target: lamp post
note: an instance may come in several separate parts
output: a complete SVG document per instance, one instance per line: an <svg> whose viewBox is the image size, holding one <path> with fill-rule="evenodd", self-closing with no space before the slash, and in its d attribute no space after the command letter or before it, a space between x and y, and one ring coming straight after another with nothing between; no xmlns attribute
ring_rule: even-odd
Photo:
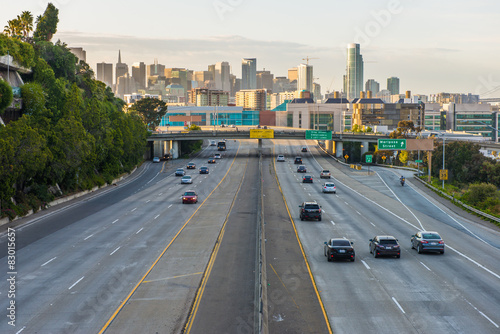
<svg viewBox="0 0 500 334"><path fill-rule="evenodd" d="M444 135L442 136L443 142L443 168L442 168L444 171L445 167L445 139ZM442 184L442 189L444 189L444 179L443 177Z"/></svg>

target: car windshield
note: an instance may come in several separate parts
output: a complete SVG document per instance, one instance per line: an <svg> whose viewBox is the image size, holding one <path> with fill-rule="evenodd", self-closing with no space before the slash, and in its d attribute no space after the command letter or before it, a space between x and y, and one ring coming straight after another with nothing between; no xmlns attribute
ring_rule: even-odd
<svg viewBox="0 0 500 334"><path fill-rule="evenodd" d="M332 240L332 243L331 241L332 246L351 246L350 242L347 240Z"/></svg>
<svg viewBox="0 0 500 334"><path fill-rule="evenodd" d="M196 195L195 192L186 192L185 191L184 196L195 196Z"/></svg>
<svg viewBox="0 0 500 334"><path fill-rule="evenodd" d="M183 171L183 169L177 169L177 171Z"/></svg>
<svg viewBox="0 0 500 334"><path fill-rule="evenodd" d="M381 241L380 239L380 244L397 244L397 241L393 239L382 239Z"/></svg>
<svg viewBox="0 0 500 334"><path fill-rule="evenodd" d="M437 234L425 233L424 235L423 233L423 238L426 239L440 239L442 238L438 235Z"/></svg>

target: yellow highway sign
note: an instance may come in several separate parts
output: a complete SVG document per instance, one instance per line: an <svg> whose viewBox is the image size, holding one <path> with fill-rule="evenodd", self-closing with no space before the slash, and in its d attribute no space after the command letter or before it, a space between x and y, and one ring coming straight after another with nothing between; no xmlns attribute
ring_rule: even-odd
<svg viewBox="0 0 500 334"><path fill-rule="evenodd" d="M261 139L273 139L274 137L274 130L272 129L250 129L250 138Z"/></svg>

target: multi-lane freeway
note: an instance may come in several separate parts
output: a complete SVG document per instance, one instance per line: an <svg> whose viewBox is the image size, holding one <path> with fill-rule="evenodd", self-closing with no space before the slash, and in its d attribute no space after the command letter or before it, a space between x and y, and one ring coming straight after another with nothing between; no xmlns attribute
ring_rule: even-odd
<svg viewBox="0 0 500 334"><path fill-rule="evenodd" d="M229 141L222 157L214 165L206 162L217 150L209 145L191 159L144 164L128 178L102 190L9 224L15 234L15 285L8 281L7 230L0 237L1 256L0 309L5 310L0 322L0 333L249 333L262 331L272 333L348 333L389 332L498 333L500 328L500 231L496 227L483 223L440 200L414 180L410 172L377 168L359 171L350 169L320 151L313 141L283 140L264 140L261 153L255 140ZM410 236L419 230L438 231L446 242L445 254L419 254L410 248ZM327 261L323 251L324 242L333 237L346 238L354 242L356 262ZM394 235L402 246L401 258L374 258L369 252L368 243L376 235ZM322 221L300 221L298 204L315 199L323 208ZM337 194L322 194L319 173L324 168L330 169ZM193 161L197 169L185 171L194 178L192 184L182 184L173 171ZM293 162L298 154L315 182L305 185ZM199 197L198 204L181 204L181 194L188 189L196 191ZM201 165L210 167L210 174L198 174ZM405 187L398 184L401 173L408 179ZM285 162L274 162L278 154L285 154ZM309 149L307 153L298 152L305 144ZM15 311L7 310L13 300ZM13 287L16 296L8 296Z"/></svg>

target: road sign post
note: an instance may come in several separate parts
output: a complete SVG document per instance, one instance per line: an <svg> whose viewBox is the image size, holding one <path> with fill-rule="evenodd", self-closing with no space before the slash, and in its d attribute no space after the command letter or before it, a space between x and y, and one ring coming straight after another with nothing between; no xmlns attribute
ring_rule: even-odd
<svg viewBox="0 0 500 334"><path fill-rule="evenodd" d="M365 158L366 163L368 163L368 175L370 174L370 166L369 164L373 163L372 162L372 157L374 156L370 155L366 155Z"/></svg>

